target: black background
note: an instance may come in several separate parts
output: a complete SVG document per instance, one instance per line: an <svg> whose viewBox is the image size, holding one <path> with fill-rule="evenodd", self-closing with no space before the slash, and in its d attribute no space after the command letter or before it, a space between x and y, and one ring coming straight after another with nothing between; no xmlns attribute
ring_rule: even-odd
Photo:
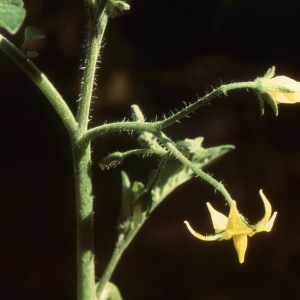
<svg viewBox="0 0 300 300"><path fill-rule="evenodd" d="M208 201L217 209L227 215L228 209L222 197L210 186L198 178L192 179L167 198L151 216L123 256L111 280L118 285L125 300L151 299L297 299L300 295L300 235L299 230L300 204L300 104L279 106L279 116L275 117L270 107L266 107L265 116L260 116L258 101L252 91L243 90L230 92L198 110L197 114L168 129L166 133L175 140L205 136L204 147L232 144L237 148L206 170L218 180L222 181L238 204L239 211L253 223L261 219L264 213L258 192L262 187L278 216L271 233L258 234L249 239L245 263L239 264L232 241L208 243L192 238L182 222L188 219L195 229L204 234L213 232L210 217L205 205ZM221 83L252 80L264 74L274 64L277 75L285 75L300 81L299 64L300 26L298 1L262 0L243 1L231 0L192 1L148 0L143 1L131 0L131 11L109 21L97 79L98 86L92 112L91 126L130 118L130 105L138 104L146 115L147 120L160 119L171 110L183 108L183 102L192 102ZM0 129L1 152L0 161L0 299L76 299L75 204L71 151L68 135L55 111L42 94L19 68L0 52ZM86 14L81 1L25 1L27 17L19 33L14 36L1 32L20 48L24 28L30 24L45 34L46 39L29 46L41 55L33 60L58 89L74 113L82 74L79 69L84 58L85 23ZM136 136L122 133L93 141L93 177L95 201L95 255L97 276L101 275L113 249L117 234L116 228L121 196L120 170L126 170L132 180L146 181L149 171L157 166L156 158L130 158L116 169L102 172L97 164L107 153L137 148Z"/></svg>

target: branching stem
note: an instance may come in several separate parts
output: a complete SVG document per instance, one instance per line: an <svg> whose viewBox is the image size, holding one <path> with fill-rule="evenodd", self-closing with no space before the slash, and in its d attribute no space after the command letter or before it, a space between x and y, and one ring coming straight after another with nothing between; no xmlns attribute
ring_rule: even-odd
<svg viewBox="0 0 300 300"><path fill-rule="evenodd" d="M5 53L17 64L18 64L33 81L37 86L44 94L50 102L55 109L62 120L67 129L72 136L74 135L77 129L77 123L73 115L68 106L61 96L52 84L47 78L23 53L0 34L0 49Z"/></svg>
<svg viewBox="0 0 300 300"><path fill-rule="evenodd" d="M125 250L137 233L142 225L143 224L140 224L130 230L130 232L126 235L123 233L120 234L114 251L112 256L100 280L97 286L96 292L98 298L101 294L105 286L105 285L110 279L120 259L120 258Z"/></svg>
<svg viewBox="0 0 300 300"><path fill-rule="evenodd" d="M212 92L201 98L194 103L188 106L177 113L166 119L161 121L153 122L119 122L98 126L88 130L82 138L87 141L89 141L99 136L110 134L115 132L128 131L132 131L147 132L154 133L175 123L186 116L190 114L200 107L206 103L219 96L226 93L231 90L245 88L256 89L258 84L257 82L243 82L239 83L234 83L221 86Z"/></svg>

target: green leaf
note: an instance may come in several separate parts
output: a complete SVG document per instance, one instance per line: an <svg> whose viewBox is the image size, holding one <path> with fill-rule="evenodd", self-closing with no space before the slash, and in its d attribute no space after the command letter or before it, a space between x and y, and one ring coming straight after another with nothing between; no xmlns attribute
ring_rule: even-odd
<svg viewBox="0 0 300 300"><path fill-rule="evenodd" d="M43 34L39 31L33 27L31 26L27 26L25 29L25 34L24 32L25 38L24 36L24 41L23 45L22 45L20 50L23 52L30 42L36 41L45 38L44 34Z"/></svg>
<svg viewBox="0 0 300 300"><path fill-rule="evenodd" d="M119 291L119 290L116 285L110 282L107 282L104 288L103 292L102 292L99 300L122 300L122 297ZM97 283L96 286L97 288Z"/></svg>
<svg viewBox="0 0 300 300"><path fill-rule="evenodd" d="M194 176L193 170L192 171L177 160L172 160L166 164L164 169L161 173L159 178L157 182L152 190L153 208L157 205L176 188ZM191 139L186 139L177 143L178 148L189 158L194 165L201 169L207 166L226 153L235 148L234 146L230 145L225 145L209 148L206 149L202 147L203 137L199 137L193 140ZM151 175L149 181L151 183Z"/></svg>
<svg viewBox="0 0 300 300"><path fill-rule="evenodd" d="M9 33L14 34L18 31L22 24L26 14L26 10L23 7L24 4L22 0L0 0L0 27L6 29Z"/></svg>

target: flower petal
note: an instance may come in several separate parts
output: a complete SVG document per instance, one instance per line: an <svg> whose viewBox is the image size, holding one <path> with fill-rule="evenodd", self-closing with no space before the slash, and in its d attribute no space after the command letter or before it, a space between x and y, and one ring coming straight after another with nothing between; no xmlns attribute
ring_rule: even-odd
<svg viewBox="0 0 300 300"><path fill-rule="evenodd" d="M269 80L273 82L271 83L276 83L276 84L284 86L292 90L296 91L300 91L300 82L298 82L286 76L277 76L272 78Z"/></svg>
<svg viewBox="0 0 300 300"><path fill-rule="evenodd" d="M245 222L241 217L241 216L238 211L236 205L236 203L233 199L231 206L227 224L226 229L224 235L224 239L229 239L233 236L236 235L247 234L251 234L253 231Z"/></svg>
<svg viewBox="0 0 300 300"><path fill-rule="evenodd" d="M275 100L277 104L283 103L288 104L292 104L300 101L300 82L298 82L288 77L284 76L277 76L275 77L270 79L271 82L276 84L281 85L289 89L295 91L292 93L284 93L276 91L277 90L273 91L272 90L268 91L274 99Z"/></svg>
<svg viewBox="0 0 300 300"><path fill-rule="evenodd" d="M245 234L241 234L237 235L234 235L233 238L234 245L236 249L238 256L240 264L241 263L245 262L244 261L245 254L247 246L247 235Z"/></svg>
<svg viewBox="0 0 300 300"><path fill-rule="evenodd" d="M277 104L282 104L280 103L287 104L293 104L300 101L298 93L299 92L295 93L285 93L275 92L269 91L269 92L274 99Z"/></svg>
<svg viewBox="0 0 300 300"><path fill-rule="evenodd" d="M228 219L226 216L221 213L217 211L207 202L206 204L210 213L212 220L213 226L215 230L215 233L218 233L224 231L226 228L226 224L227 226Z"/></svg>
<svg viewBox="0 0 300 300"><path fill-rule="evenodd" d="M251 236L256 233L258 232L265 231L266 224L268 223L272 213L272 208L270 203L263 193L263 192L261 189L259 192L261 197L264 204L265 210L265 215L262 220L257 223L254 227L255 227L255 230ZM275 214L275 218L273 214L272 220L274 221L276 216ZM270 231L272 227L273 226L271 226Z"/></svg>
<svg viewBox="0 0 300 300"><path fill-rule="evenodd" d="M215 235L204 236L194 231L188 222L189 221L184 221L184 222L186 225L188 229L191 233L193 235L197 238L205 241L214 241L219 239L222 238L223 234L224 233L220 233Z"/></svg>
<svg viewBox="0 0 300 300"><path fill-rule="evenodd" d="M265 226L264 229L264 231L269 232L270 232L273 226L273 224L277 215L277 212L274 212L273 216L271 218Z"/></svg>

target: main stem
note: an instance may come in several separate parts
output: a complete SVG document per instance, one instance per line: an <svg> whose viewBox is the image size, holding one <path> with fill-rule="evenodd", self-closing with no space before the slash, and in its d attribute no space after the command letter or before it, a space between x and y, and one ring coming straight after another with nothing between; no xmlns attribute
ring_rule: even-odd
<svg viewBox="0 0 300 300"><path fill-rule="evenodd" d="M93 200L92 191L90 157L90 143L82 144L84 143L79 144L72 140L73 157L76 189L76 205L77 227L77 284L78 300L95 300L95 274L94 270L93 243Z"/></svg>
<svg viewBox="0 0 300 300"><path fill-rule="evenodd" d="M99 54L104 33L107 24L108 18L104 10L95 25L93 22L90 26L88 42L87 47L87 51L81 88L79 103L77 112L76 119L79 124L79 131L84 132L88 129L89 114L94 84L95 76Z"/></svg>
<svg viewBox="0 0 300 300"><path fill-rule="evenodd" d="M90 140L84 141L81 138L86 132L88 128L89 114L98 59L103 36L107 23L108 17L105 11L105 6L108 0L103 0L101 7L97 6L90 17L89 32L86 58L79 102L76 118L78 125L78 129L72 140L76 193L77 236L77 286L78 300L96 300L95 285L95 276L93 250L94 246L93 225L93 202L91 176L91 163Z"/></svg>

